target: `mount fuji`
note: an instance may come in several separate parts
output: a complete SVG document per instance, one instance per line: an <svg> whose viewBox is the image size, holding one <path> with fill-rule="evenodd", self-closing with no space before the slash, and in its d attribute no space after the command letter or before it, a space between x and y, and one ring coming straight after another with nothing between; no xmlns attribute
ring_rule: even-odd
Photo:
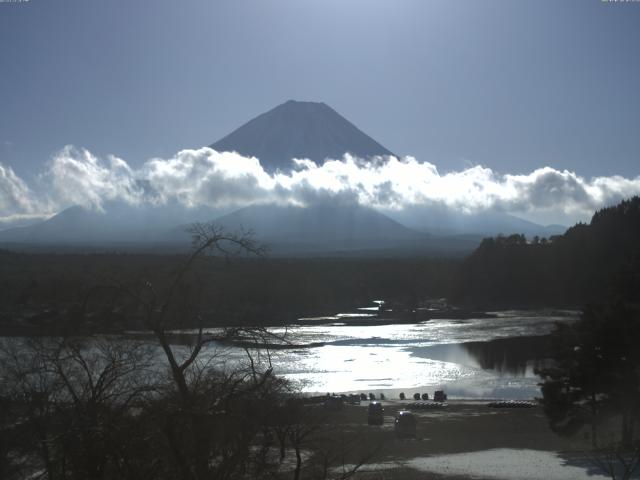
<svg viewBox="0 0 640 480"><path fill-rule="evenodd" d="M256 117L238 128L228 135L209 146L217 151L234 151L244 156L253 156L259 158L263 168L270 172L291 170L293 158L309 159L320 165L328 158L341 159L347 153L359 158L367 159L372 157L393 155L390 151L367 135L325 103L290 100Z"/></svg>
<svg viewBox="0 0 640 480"><path fill-rule="evenodd" d="M258 241L268 243L274 253L284 255L371 252L459 254L472 251L484 235L519 233L545 235L561 231L561 227L550 229L506 214L499 214L470 216L434 208L423 208L418 211L382 212L363 206L342 204L330 201L325 204L302 207L269 204L247 206L238 210L216 210L208 207L188 208L176 202L169 205L129 205L123 202L109 202L99 211L73 206L44 221L27 226L0 231L0 245L43 248L47 246L100 249L185 251L189 240L183 226L194 221L214 221L229 230L240 228L254 230ZM326 159L341 159L347 152L363 162L376 162L393 153L368 136L326 104L290 100L251 120L210 146L219 152L233 151L245 156L255 156L267 172L286 172L292 170L294 158L309 159L321 165Z"/></svg>

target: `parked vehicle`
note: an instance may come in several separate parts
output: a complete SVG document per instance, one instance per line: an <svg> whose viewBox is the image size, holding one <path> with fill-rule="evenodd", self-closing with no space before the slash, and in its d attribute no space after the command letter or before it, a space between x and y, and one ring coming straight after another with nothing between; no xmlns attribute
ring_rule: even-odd
<svg viewBox="0 0 640 480"><path fill-rule="evenodd" d="M359 405L361 401L361 399L360 395L353 393L347 396L346 402L353 405Z"/></svg>
<svg viewBox="0 0 640 480"><path fill-rule="evenodd" d="M330 396L325 399L324 405L325 409L330 410L342 410L342 409L344 405L344 400L342 397L333 395L335 396Z"/></svg>
<svg viewBox="0 0 640 480"><path fill-rule="evenodd" d="M369 404L368 408L367 421L369 425L382 425L384 421L384 409L381 403L374 401Z"/></svg>
<svg viewBox="0 0 640 480"><path fill-rule="evenodd" d="M447 400L447 396L443 390L437 390L439 391L435 391L433 399L436 402L444 402Z"/></svg>
<svg viewBox="0 0 640 480"><path fill-rule="evenodd" d="M416 432L417 420L414 414L408 411L403 411L399 412L395 418L395 422L394 429L397 437L401 438L405 438L409 437L416 438Z"/></svg>

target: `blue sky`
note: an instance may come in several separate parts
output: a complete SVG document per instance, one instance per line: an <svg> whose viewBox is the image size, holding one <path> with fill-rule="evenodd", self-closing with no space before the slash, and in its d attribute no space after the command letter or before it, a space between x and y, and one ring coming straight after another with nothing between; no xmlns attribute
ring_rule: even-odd
<svg viewBox="0 0 640 480"><path fill-rule="evenodd" d="M187 206L239 205L276 200L297 203L299 193L313 187L304 197L323 196L330 184L331 195L344 195L368 206L403 209L436 204L461 211L500 210L542 223L570 223L589 219L594 210L640 193L640 3L593 0L507 0L431 1L423 0L221 1L199 0L31 0L0 3L0 227L25 218L46 217L74 204L98 207L108 201L151 202L139 185L152 186L165 202L186 202ZM197 149L215 142L249 119L289 99L324 101L394 153L414 157L386 172L353 165L333 165L279 179L270 177L246 159L219 157ZM394 199L395 205L380 204L379 191Z"/></svg>
<svg viewBox="0 0 640 480"><path fill-rule="evenodd" d="M565 1L367 1L363 0L287 1L32 0L20 3L0 3L0 161L27 179L39 172L44 162L67 143L86 148L99 155L116 154L135 166L154 156L169 156L181 148L210 144L252 117L290 98L324 101L394 152L431 162L444 172L479 164L503 173L526 173L543 165L572 170L583 176L620 174L628 177L640 174L640 3L614 3L597 0Z"/></svg>

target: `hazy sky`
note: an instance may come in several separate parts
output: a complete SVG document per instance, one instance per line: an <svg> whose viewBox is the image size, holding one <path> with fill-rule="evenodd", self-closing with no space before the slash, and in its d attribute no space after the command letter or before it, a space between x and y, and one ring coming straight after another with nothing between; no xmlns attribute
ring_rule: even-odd
<svg viewBox="0 0 640 480"><path fill-rule="evenodd" d="M630 178L640 175L640 3L615 3L598 0L560 1L408 1L336 0L310 1L108 0L34 0L0 4L0 162L30 182L50 157L69 143L100 155L115 154L136 168L155 155L168 158L184 147L194 148L212 143L252 117L288 99L324 101L392 151L435 164L442 173L480 164L503 174L528 173L543 166L574 171L583 176L620 174Z"/></svg>

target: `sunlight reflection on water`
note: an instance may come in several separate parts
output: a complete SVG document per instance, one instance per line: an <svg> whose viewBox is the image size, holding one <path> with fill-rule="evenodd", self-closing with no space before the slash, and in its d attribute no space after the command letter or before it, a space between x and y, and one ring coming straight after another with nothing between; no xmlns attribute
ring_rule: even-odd
<svg viewBox="0 0 640 480"><path fill-rule="evenodd" d="M327 346L311 349L301 356L298 352L287 352L282 356L277 354L275 358L277 365L276 370L292 380L303 381L303 389L314 391L336 391L343 392L356 390L410 388L425 385L439 385L463 378L477 376L480 371L466 366L453 363L415 357L407 349L400 347L357 346Z"/></svg>
<svg viewBox="0 0 640 480"><path fill-rule="evenodd" d="M401 391L421 388L428 391L444 388L452 397L473 398L530 398L540 394L532 365L524 365L519 372L496 369L483 369L475 356L459 344L507 338L543 335L551 332L556 322L573 321L576 317L572 313L550 314L546 312L500 312L496 318L457 320L443 319L414 324L357 326L343 325L321 325L288 327L285 334L292 344L324 343L319 347L276 351L272 353L274 371L297 383L306 392L386 391L394 395ZM275 329L276 333L284 334L285 329Z"/></svg>

